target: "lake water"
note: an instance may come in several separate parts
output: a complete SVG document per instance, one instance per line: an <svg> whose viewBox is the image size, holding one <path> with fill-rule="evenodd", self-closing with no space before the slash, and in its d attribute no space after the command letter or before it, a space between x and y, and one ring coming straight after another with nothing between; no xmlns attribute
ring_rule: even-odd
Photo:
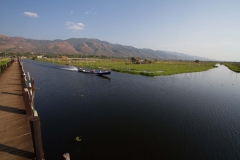
<svg viewBox="0 0 240 160"><path fill-rule="evenodd" d="M170 76L150 77L113 72L108 78L77 72L75 67L65 66L28 60L24 60L24 68L26 72L30 72L31 76L35 79L35 86L40 89L36 90L35 103L35 107L40 117L42 130L42 137L45 156L46 160L57 160L61 159L63 154L67 152L71 154L71 159L92 160L104 159L105 160L142 160L177 159L232 159L240 159L240 75L231 71L226 67L220 65L216 68L203 72L182 74ZM82 136L82 142L75 141L76 136Z"/></svg>

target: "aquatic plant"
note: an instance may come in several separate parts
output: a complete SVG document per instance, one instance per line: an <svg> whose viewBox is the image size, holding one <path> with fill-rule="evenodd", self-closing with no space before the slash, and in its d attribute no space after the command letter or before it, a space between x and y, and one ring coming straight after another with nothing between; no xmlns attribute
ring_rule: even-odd
<svg viewBox="0 0 240 160"><path fill-rule="evenodd" d="M174 61L160 60L152 62L153 63L135 64L131 63L129 60L121 59L98 59L92 60L93 59L89 60L71 61L71 66L72 65L79 67L83 67L93 69L104 69L108 70L110 69L113 71L124 73L135 74L147 76L153 76L170 75L182 73L198 72L203 71L216 67L214 62L202 62L196 63L192 61ZM66 61L61 61L57 63L66 65L70 63L70 62ZM48 61L46 60L40 60L43 61Z"/></svg>
<svg viewBox="0 0 240 160"><path fill-rule="evenodd" d="M229 68L231 70L235 72L240 73L240 62L229 62L225 63L222 63Z"/></svg>

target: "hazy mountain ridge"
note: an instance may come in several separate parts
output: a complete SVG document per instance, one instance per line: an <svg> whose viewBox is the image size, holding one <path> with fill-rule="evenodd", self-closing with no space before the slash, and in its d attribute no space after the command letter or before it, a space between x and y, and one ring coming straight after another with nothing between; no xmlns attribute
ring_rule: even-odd
<svg viewBox="0 0 240 160"><path fill-rule="evenodd" d="M106 56L123 57L131 57L136 56L141 58L162 59L168 59L191 60L197 59L201 60L206 60L206 58L191 56L186 54L174 52L146 49L140 49L130 46L126 46L118 44L112 44L108 42L96 39L78 38L72 38L65 40L39 40L27 39L20 37L11 37L0 35L0 52L12 52L16 53L29 52L39 53L56 54L79 54L98 55L98 56L102 55Z"/></svg>

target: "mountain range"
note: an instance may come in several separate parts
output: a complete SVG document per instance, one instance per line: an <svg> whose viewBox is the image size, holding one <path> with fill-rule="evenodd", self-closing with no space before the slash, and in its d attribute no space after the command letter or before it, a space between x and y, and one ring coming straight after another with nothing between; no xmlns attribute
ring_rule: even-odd
<svg viewBox="0 0 240 160"><path fill-rule="evenodd" d="M197 59L202 60L207 60L206 58L195 56L193 56L181 53L165 51L148 49L140 49L130 46L126 46L118 44L114 44L96 39L78 38L72 38L65 40L58 40L60 39L52 40L38 40L28 39L20 37L11 37L0 34L0 52L24 53L28 52L38 54L59 54L63 55L68 54L96 55L100 56L117 57L135 57L155 59L178 60L193 60Z"/></svg>

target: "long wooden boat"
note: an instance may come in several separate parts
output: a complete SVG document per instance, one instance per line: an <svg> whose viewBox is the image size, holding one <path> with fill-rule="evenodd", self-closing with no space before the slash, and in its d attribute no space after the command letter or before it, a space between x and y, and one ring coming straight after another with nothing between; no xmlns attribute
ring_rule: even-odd
<svg viewBox="0 0 240 160"><path fill-rule="evenodd" d="M87 70L80 68L79 67L78 72L89 73L94 74L100 76L104 75L108 75L111 74L111 71L99 71L91 70Z"/></svg>
<svg viewBox="0 0 240 160"><path fill-rule="evenodd" d="M99 71L91 70L90 73L93 74L100 76L104 75L108 75L111 74L111 71Z"/></svg>

